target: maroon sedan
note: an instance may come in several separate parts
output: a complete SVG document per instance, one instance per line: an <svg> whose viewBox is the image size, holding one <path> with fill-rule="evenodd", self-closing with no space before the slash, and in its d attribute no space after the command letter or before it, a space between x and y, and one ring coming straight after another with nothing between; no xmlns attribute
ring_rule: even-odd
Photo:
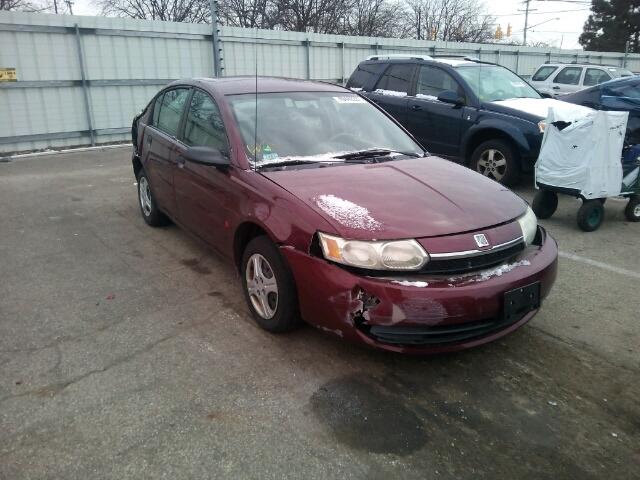
<svg viewBox="0 0 640 480"><path fill-rule="evenodd" d="M488 342L515 330L534 316L556 279L557 243L541 228L527 204L503 186L468 169L427 154L413 138L387 114L357 94L336 85L284 79L250 77L177 81L160 91L133 123L133 166L138 182L140 208L144 219L152 227L172 221L201 238L238 267L249 307L259 326L276 333L294 328L302 320L342 338L394 351L425 353L462 349Z"/></svg>

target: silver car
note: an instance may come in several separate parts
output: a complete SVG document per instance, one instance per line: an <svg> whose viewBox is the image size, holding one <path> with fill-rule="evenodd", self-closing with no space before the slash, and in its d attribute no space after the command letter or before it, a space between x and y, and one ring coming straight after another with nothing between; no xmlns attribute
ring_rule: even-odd
<svg viewBox="0 0 640 480"><path fill-rule="evenodd" d="M621 67L603 65L585 64L581 64L545 63L539 67L532 77L529 83L541 93L556 96L576 92L585 88L603 83L615 78L625 77L635 75L630 71Z"/></svg>

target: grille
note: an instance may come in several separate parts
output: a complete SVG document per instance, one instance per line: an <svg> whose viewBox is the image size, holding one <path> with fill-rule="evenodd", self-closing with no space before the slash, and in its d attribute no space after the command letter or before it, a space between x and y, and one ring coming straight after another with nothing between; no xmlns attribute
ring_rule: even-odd
<svg viewBox="0 0 640 480"><path fill-rule="evenodd" d="M456 274L479 270L500 264L507 261L524 250L525 246L523 242L498 251L489 251L485 254L464 258L438 258L430 260L420 271L420 273L431 274Z"/></svg>
<svg viewBox="0 0 640 480"><path fill-rule="evenodd" d="M382 343L401 345L433 345L457 343L482 337L513 324L522 319L526 313L507 319L499 318L453 325L426 327L422 326L416 327L372 326L363 325L359 327L369 336L375 340Z"/></svg>

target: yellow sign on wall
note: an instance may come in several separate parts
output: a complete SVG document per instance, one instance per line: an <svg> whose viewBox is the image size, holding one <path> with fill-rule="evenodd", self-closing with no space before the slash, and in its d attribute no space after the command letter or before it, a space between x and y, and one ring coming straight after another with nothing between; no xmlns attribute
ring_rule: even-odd
<svg viewBox="0 0 640 480"><path fill-rule="evenodd" d="M15 68L4 68L0 67L0 82L8 82L17 81L17 77L16 70Z"/></svg>

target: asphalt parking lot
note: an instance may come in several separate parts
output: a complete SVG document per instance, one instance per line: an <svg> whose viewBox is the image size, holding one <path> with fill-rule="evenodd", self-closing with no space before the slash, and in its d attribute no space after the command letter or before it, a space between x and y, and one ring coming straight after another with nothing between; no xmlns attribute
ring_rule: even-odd
<svg viewBox="0 0 640 480"><path fill-rule="evenodd" d="M0 163L0 479L45 478L309 478L416 478L510 478L563 479L638 478L640 470L640 315L638 309L640 274L640 225L625 222L622 201L607 201L605 222L598 232L583 234L575 224L578 201L563 197L557 215L543 223L558 241L561 253L558 282L539 315L528 325L493 344L462 353L418 358L378 352L347 344L310 327L279 337L262 331L250 320L234 269L177 227L148 228L139 213L128 147L40 156ZM518 193L531 199L532 188L521 188Z"/></svg>

